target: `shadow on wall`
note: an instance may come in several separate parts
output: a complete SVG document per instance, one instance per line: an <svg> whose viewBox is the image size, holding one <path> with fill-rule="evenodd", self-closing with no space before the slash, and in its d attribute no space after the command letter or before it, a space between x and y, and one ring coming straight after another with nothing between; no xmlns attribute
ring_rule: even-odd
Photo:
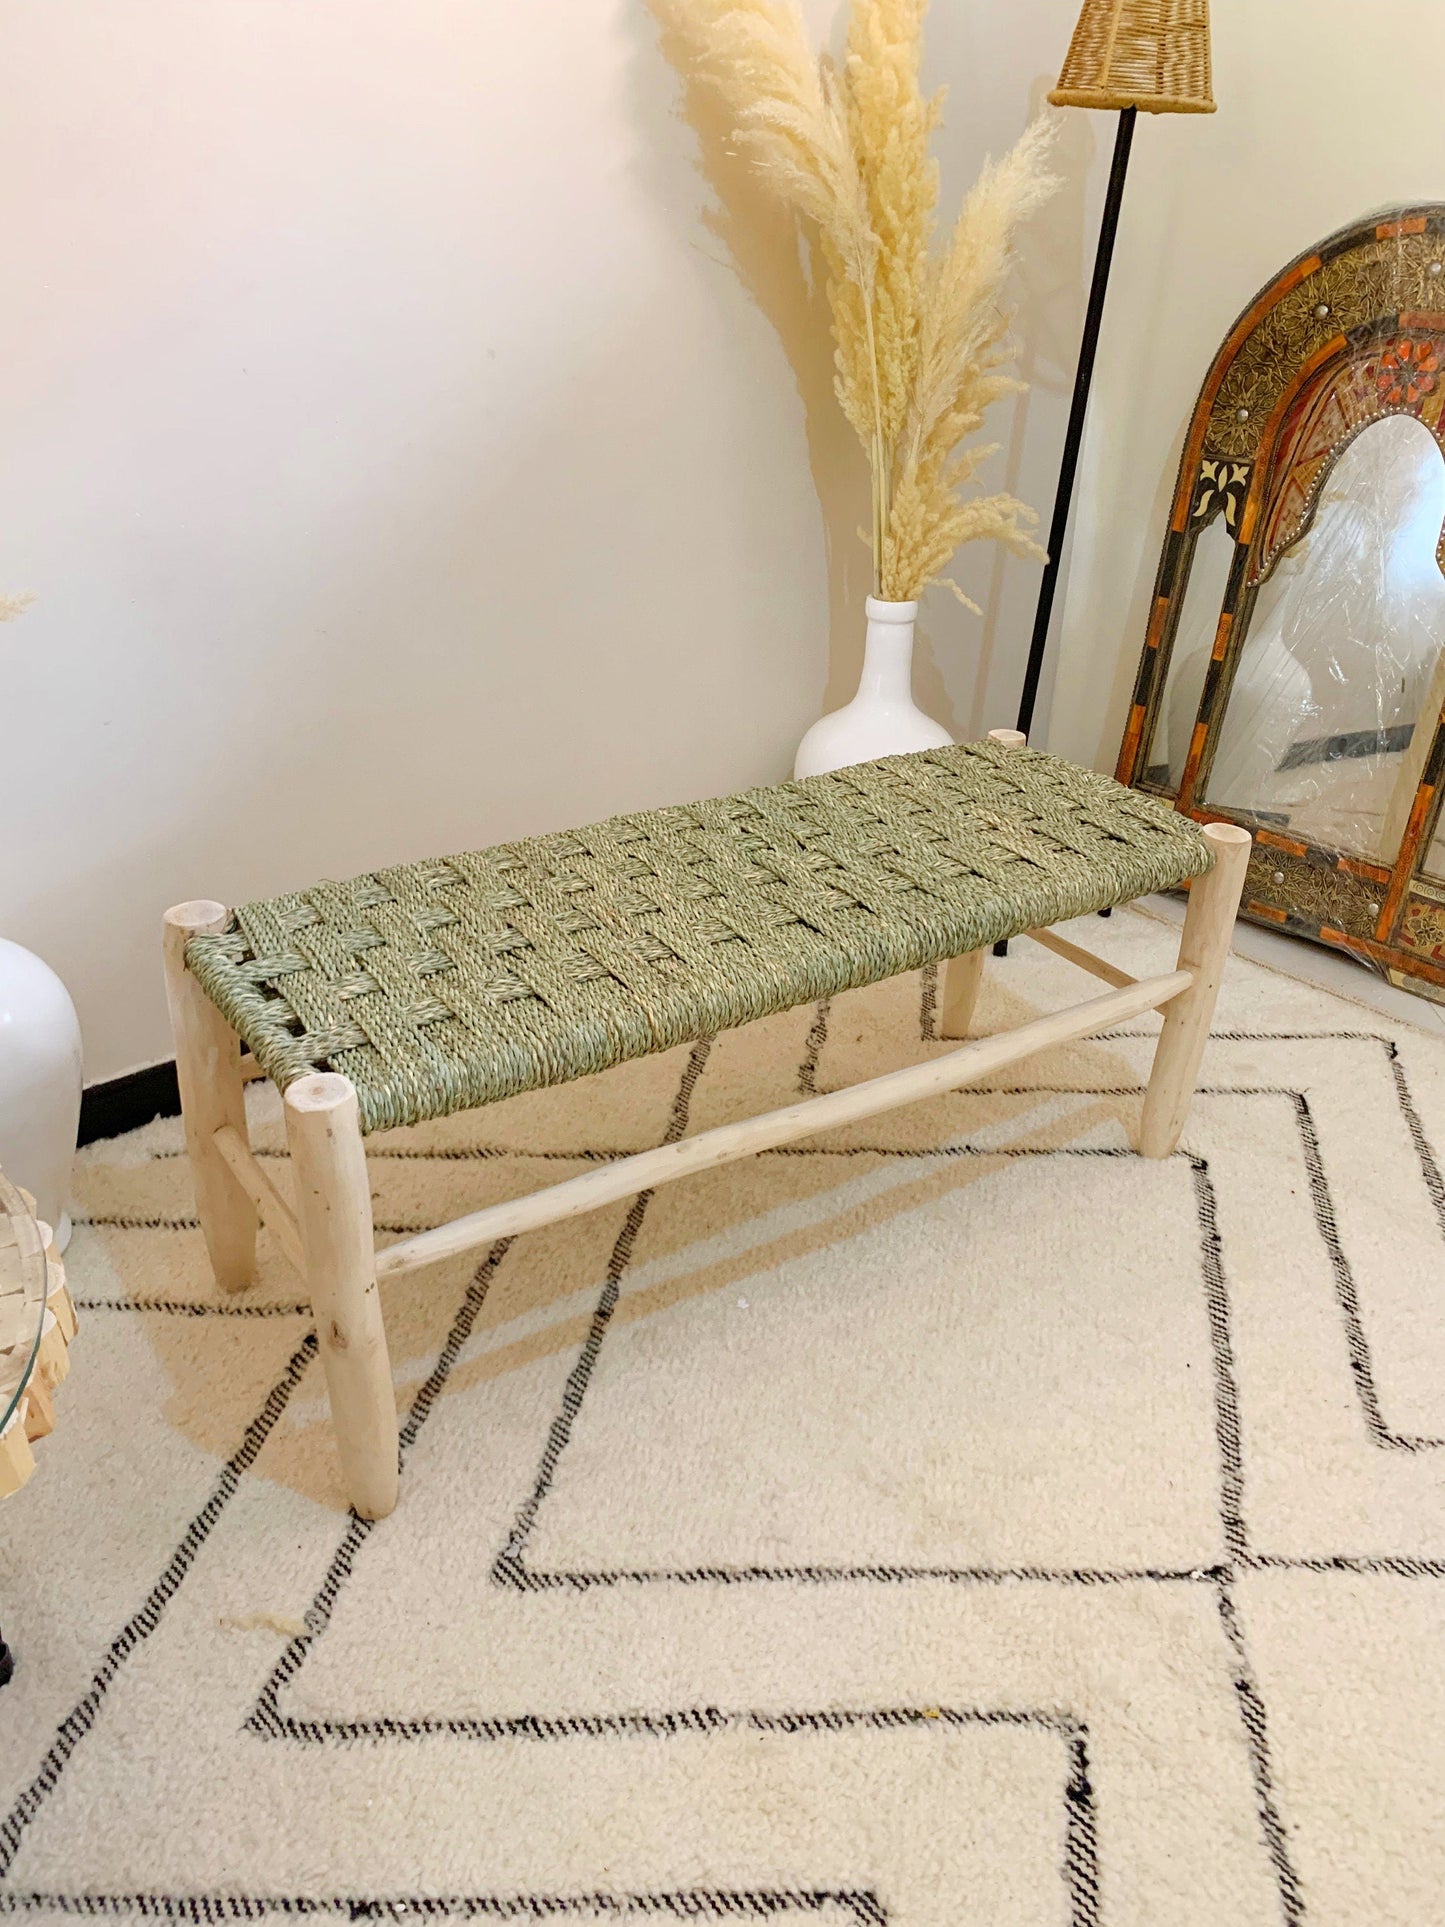
<svg viewBox="0 0 1445 1927"><path fill-rule="evenodd" d="M1193 404L1176 416L1167 459L1160 465L1150 501L1138 562L1131 579L1120 584L1119 601L1122 613L1106 634L1095 639L1102 678L1107 675L1109 692L1100 734L1088 747L1091 767L1115 773L1153 606L1162 545L1167 538L1177 483L1178 465L1193 414ZM1201 369L1201 382L1207 372L1207 362Z"/></svg>
<svg viewBox="0 0 1445 1927"><path fill-rule="evenodd" d="M852 695L862 658L863 602L870 588L870 554L860 534L869 522L869 480L862 452L834 397L831 322L824 284L809 276L806 246L793 215L779 206L735 146L731 116L714 89L692 75L685 0L648 0L659 50L681 84L672 118L681 118L696 136L696 167L714 196L714 204L698 211L702 227L720 245L713 259L733 274L773 328L792 369L803 408L810 469L822 513L826 549L829 604L829 673L821 710L837 708ZM650 59L638 89L641 119L660 120L656 69Z"/></svg>
<svg viewBox="0 0 1445 1927"><path fill-rule="evenodd" d="M1040 515L1039 541L1045 543L1086 307L1086 188L1097 147L1090 114L1062 111L1053 167L1063 185L1019 234L1014 279L1019 378L1028 385L1013 407L998 486L1031 501ZM1022 682L1041 570L1010 556L1000 544L989 545L987 580L971 590L984 611L978 645L977 696L995 682L995 661L1001 649L1007 658L1007 674L1000 679L1015 690ZM1054 399L1058 432L1049 438L1047 462L1034 461L1035 476L1025 476L1025 459L1035 396ZM1049 111L1047 96L1055 79L1039 76L1030 88L1029 118ZM1002 718L967 717L970 735L1014 721L1014 711ZM1039 713L1047 721L1052 682L1050 658L1040 690ZM1023 591L1010 610L1004 587L1009 574L1024 576Z"/></svg>
<svg viewBox="0 0 1445 1927"><path fill-rule="evenodd" d="M681 84L672 117L681 119L694 135L696 164L714 199L697 217L719 249L715 257L738 281L773 328L790 364L803 407L810 470L822 514L827 559L829 656L820 713L845 703L856 689L864 635L863 602L872 582L865 532L870 498L866 462L834 396L831 320L824 286L810 276L808 247L792 215L779 207L737 150L728 111L712 88L691 75L686 0L647 0L658 48ZM1057 436L1049 432L1047 452L1029 448L1029 395L997 408L983 431L1002 437L986 486L1031 495L1046 523L1084 304L1085 189L1096 140L1084 114L1063 115L1057 153L1064 188L1021 232L1014 285L1021 378L1059 400ZM962 551L953 571L984 612L982 619L942 591L925 600L915 661L916 699L958 736L972 735L1009 717L980 715L1000 651L1003 683L1014 690L1022 676L1038 574L1034 564L1014 565L1000 546L989 543ZM955 126L945 123L937 146L945 182L940 208L941 239L984 158L976 126L961 109ZM655 67L640 60L636 107L643 126L659 130L650 152L666 152ZM948 56L949 23L943 18L924 84L936 84L938 68L959 69ZM1029 117L1044 111L1052 75L1039 75L1029 90ZM1021 124L988 144L998 152L1023 129ZM969 665L967 674L945 676L943 662Z"/></svg>

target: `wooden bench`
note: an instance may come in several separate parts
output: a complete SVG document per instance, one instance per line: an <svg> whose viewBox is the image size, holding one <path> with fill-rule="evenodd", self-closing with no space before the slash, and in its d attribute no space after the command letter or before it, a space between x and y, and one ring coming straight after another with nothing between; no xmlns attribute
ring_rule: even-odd
<svg viewBox="0 0 1445 1927"><path fill-rule="evenodd" d="M1013 1061L1162 1007L1166 1015L1143 1108L1140 1151L1157 1158L1174 1150L1194 1087L1251 845L1233 825L1199 827L1162 804L996 732L988 741L880 761L701 804L623 816L590 827L328 884L229 911L214 901L178 905L165 918L166 969L185 1128L200 1218L216 1278L228 1290L252 1281L257 1223L264 1220L303 1279L314 1309L345 1487L360 1516L385 1516L397 1496L397 1418L378 1285L393 1276L716 1165L970 1083ZM363 1134L441 1116L581 1075L945 959L942 1034L965 1038L987 950L1020 933L1032 936L1111 987L1085 1003L868 1081L637 1154L375 1251ZM1050 931L1050 925L1194 879L1176 970L1139 981ZM240 1043L283 1092L295 1196L290 1202L249 1148Z"/></svg>

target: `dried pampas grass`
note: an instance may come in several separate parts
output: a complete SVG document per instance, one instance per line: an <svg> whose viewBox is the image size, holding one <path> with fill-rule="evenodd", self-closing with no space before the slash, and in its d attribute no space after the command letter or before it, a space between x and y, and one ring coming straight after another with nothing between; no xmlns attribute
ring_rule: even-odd
<svg viewBox="0 0 1445 1927"><path fill-rule="evenodd" d="M970 442L991 402L1024 386L1006 371L1013 357L1002 298L1016 228L1057 186L1047 166L1054 124L1037 121L1003 160L986 164L941 252L933 248L939 180L928 142L940 119L941 97L924 98L918 77L926 0L854 0L842 71L816 59L795 0L670 0L667 12L684 32L697 72L717 87L735 118L737 139L773 190L817 229L833 322L836 396L868 455L872 477L875 593L889 600L912 600L934 581L963 594L943 573L961 543L986 538L1043 559L1028 532L1038 517L1013 495L970 492L976 469L994 448Z"/></svg>

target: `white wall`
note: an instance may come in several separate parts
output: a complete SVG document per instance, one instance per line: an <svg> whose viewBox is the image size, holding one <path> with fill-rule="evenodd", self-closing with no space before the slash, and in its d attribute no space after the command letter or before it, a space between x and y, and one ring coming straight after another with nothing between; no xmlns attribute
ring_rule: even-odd
<svg viewBox="0 0 1445 1927"><path fill-rule="evenodd" d="M1082 462L1070 576L1057 638L1057 678L1048 746L1112 771L1121 737L1187 422L1209 363L1235 317L1289 260L1342 226L1385 204L1445 197L1445 140L1438 62L1423 51L1437 42L1442 15L1434 0L1212 0L1216 115L1139 120Z"/></svg>
<svg viewBox="0 0 1445 1927"><path fill-rule="evenodd" d="M0 214L7 278L0 318L0 588L35 591L35 608L0 634L0 928L57 966L80 1005L92 1081L169 1054L158 976L157 921L167 903L199 894L234 901L369 867L782 776L805 724L845 695L861 643L863 471L828 397L829 349L799 278L793 238L722 152L719 126L690 127L643 0L8 0L0 16ZM1070 186L1027 245L1019 294L1035 393L998 423L999 472L1047 511L1072 359L1106 123L1074 115L1063 144ZM931 77L952 82L945 197L954 202L984 154L1013 138L1062 57L1075 0L948 0L931 24ZM960 734L1011 719L1037 571L987 554L968 559L963 578L988 608L982 624L940 596L928 608L919 691ZM1169 439L1132 410L1137 462L1152 476ZM810 0L816 27L834 26L838 0ZM1180 153L1199 154L1195 129L1169 129Z"/></svg>

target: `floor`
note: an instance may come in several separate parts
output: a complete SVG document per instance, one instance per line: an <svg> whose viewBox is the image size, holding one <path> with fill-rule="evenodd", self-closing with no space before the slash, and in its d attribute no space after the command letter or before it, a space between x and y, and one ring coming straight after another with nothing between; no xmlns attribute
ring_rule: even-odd
<svg viewBox="0 0 1445 1927"><path fill-rule="evenodd" d="M1433 1031L1237 955L1181 1151L1154 1163L1130 1149L1156 1019L1047 1054L990 1082L634 1199L387 1285L383 1297L404 1432L401 1504L374 1528L342 1504L310 1311L267 1239L256 1285L224 1298L209 1278L174 1119L84 1152L69 1265L82 1323L40 1471L0 1517L0 1612L20 1663L0 1702L0 1912L39 1921L560 1920L591 1927L681 1919L849 1927L1423 1927L1445 1918L1445 1042ZM388 1239L657 1142L937 1053L937 981L925 972L527 1099L370 1141L376 1223ZM986 971L978 1028L998 1029L1091 992L1066 963L1024 940ZM1175 940L1168 904L1070 929L1136 975L1167 968ZM256 1147L286 1182L275 1093L250 1093Z"/></svg>

